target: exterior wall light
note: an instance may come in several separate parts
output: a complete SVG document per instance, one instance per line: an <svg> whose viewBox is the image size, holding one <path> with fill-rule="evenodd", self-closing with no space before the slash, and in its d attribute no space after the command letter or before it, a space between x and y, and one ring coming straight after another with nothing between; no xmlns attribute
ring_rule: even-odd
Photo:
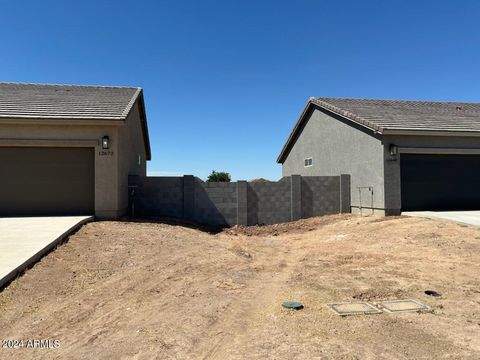
<svg viewBox="0 0 480 360"><path fill-rule="evenodd" d="M395 144L390 144L389 148L389 152L391 156L396 156L398 153L398 146L394 145Z"/></svg>
<svg viewBox="0 0 480 360"><path fill-rule="evenodd" d="M109 149L109 136L103 136L102 139L102 149Z"/></svg>

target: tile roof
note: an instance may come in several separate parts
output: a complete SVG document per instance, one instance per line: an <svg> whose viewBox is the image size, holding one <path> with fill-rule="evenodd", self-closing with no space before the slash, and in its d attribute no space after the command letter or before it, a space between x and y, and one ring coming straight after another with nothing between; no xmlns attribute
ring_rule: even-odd
<svg viewBox="0 0 480 360"><path fill-rule="evenodd" d="M374 130L381 132L387 129L398 130L425 130L448 131L480 131L480 103L448 102L418 101L392 100L358 99L332 98L313 98L309 100L314 104L336 113L346 118L366 126Z"/></svg>
<svg viewBox="0 0 480 360"><path fill-rule="evenodd" d="M418 134L424 134L430 132L450 134L457 133L480 133L480 103L419 101L400 100L361 99L317 97L310 99L280 153L276 161L282 163L286 157L302 125L306 120L306 115L311 106L317 106L370 129L381 134L406 132Z"/></svg>
<svg viewBox="0 0 480 360"><path fill-rule="evenodd" d="M18 83L0 83L0 118L32 118L91 119L114 120L124 120L141 92L141 88L125 87L109 87L93 86L36 84Z"/></svg>

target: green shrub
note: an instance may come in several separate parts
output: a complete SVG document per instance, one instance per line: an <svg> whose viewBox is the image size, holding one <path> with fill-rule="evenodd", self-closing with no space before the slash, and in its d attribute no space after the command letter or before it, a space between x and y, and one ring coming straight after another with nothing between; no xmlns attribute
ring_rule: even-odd
<svg viewBox="0 0 480 360"><path fill-rule="evenodd" d="M214 169L211 174L208 176L207 181L208 182L229 182L231 181L231 177L229 173L225 172L216 172Z"/></svg>
<svg viewBox="0 0 480 360"><path fill-rule="evenodd" d="M250 182L255 183L261 183L270 182L270 180L263 178L255 178L257 179L250 180Z"/></svg>

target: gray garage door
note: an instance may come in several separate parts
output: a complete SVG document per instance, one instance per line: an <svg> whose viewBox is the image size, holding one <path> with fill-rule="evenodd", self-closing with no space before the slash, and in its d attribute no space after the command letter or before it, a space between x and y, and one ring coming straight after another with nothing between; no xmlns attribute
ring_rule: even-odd
<svg viewBox="0 0 480 360"><path fill-rule="evenodd" d="M10 148L0 147L0 216L70 215L94 214L94 155L93 148Z"/></svg>
<svg viewBox="0 0 480 360"><path fill-rule="evenodd" d="M401 175L402 211L436 210L480 210L480 155L437 155L415 154L401 154Z"/></svg>

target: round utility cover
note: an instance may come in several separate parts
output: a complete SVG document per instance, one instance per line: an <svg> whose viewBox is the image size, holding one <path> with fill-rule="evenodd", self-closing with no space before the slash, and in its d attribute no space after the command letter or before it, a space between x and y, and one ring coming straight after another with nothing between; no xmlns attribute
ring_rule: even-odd
<svg viewBox="0 0 480 360"><path fill-rule="evenodd" d="M442 295L434 290L426 290L425 293L427 295L435 297L439 297Z"/></svg>
<svg viewBox="0 0 480 360"><path fill-rule="evenodd" d="M300 310L304 308L304 306L302 303L294 301L287 301L282 304L282 305L284 308L296 310Z"/></svg>

